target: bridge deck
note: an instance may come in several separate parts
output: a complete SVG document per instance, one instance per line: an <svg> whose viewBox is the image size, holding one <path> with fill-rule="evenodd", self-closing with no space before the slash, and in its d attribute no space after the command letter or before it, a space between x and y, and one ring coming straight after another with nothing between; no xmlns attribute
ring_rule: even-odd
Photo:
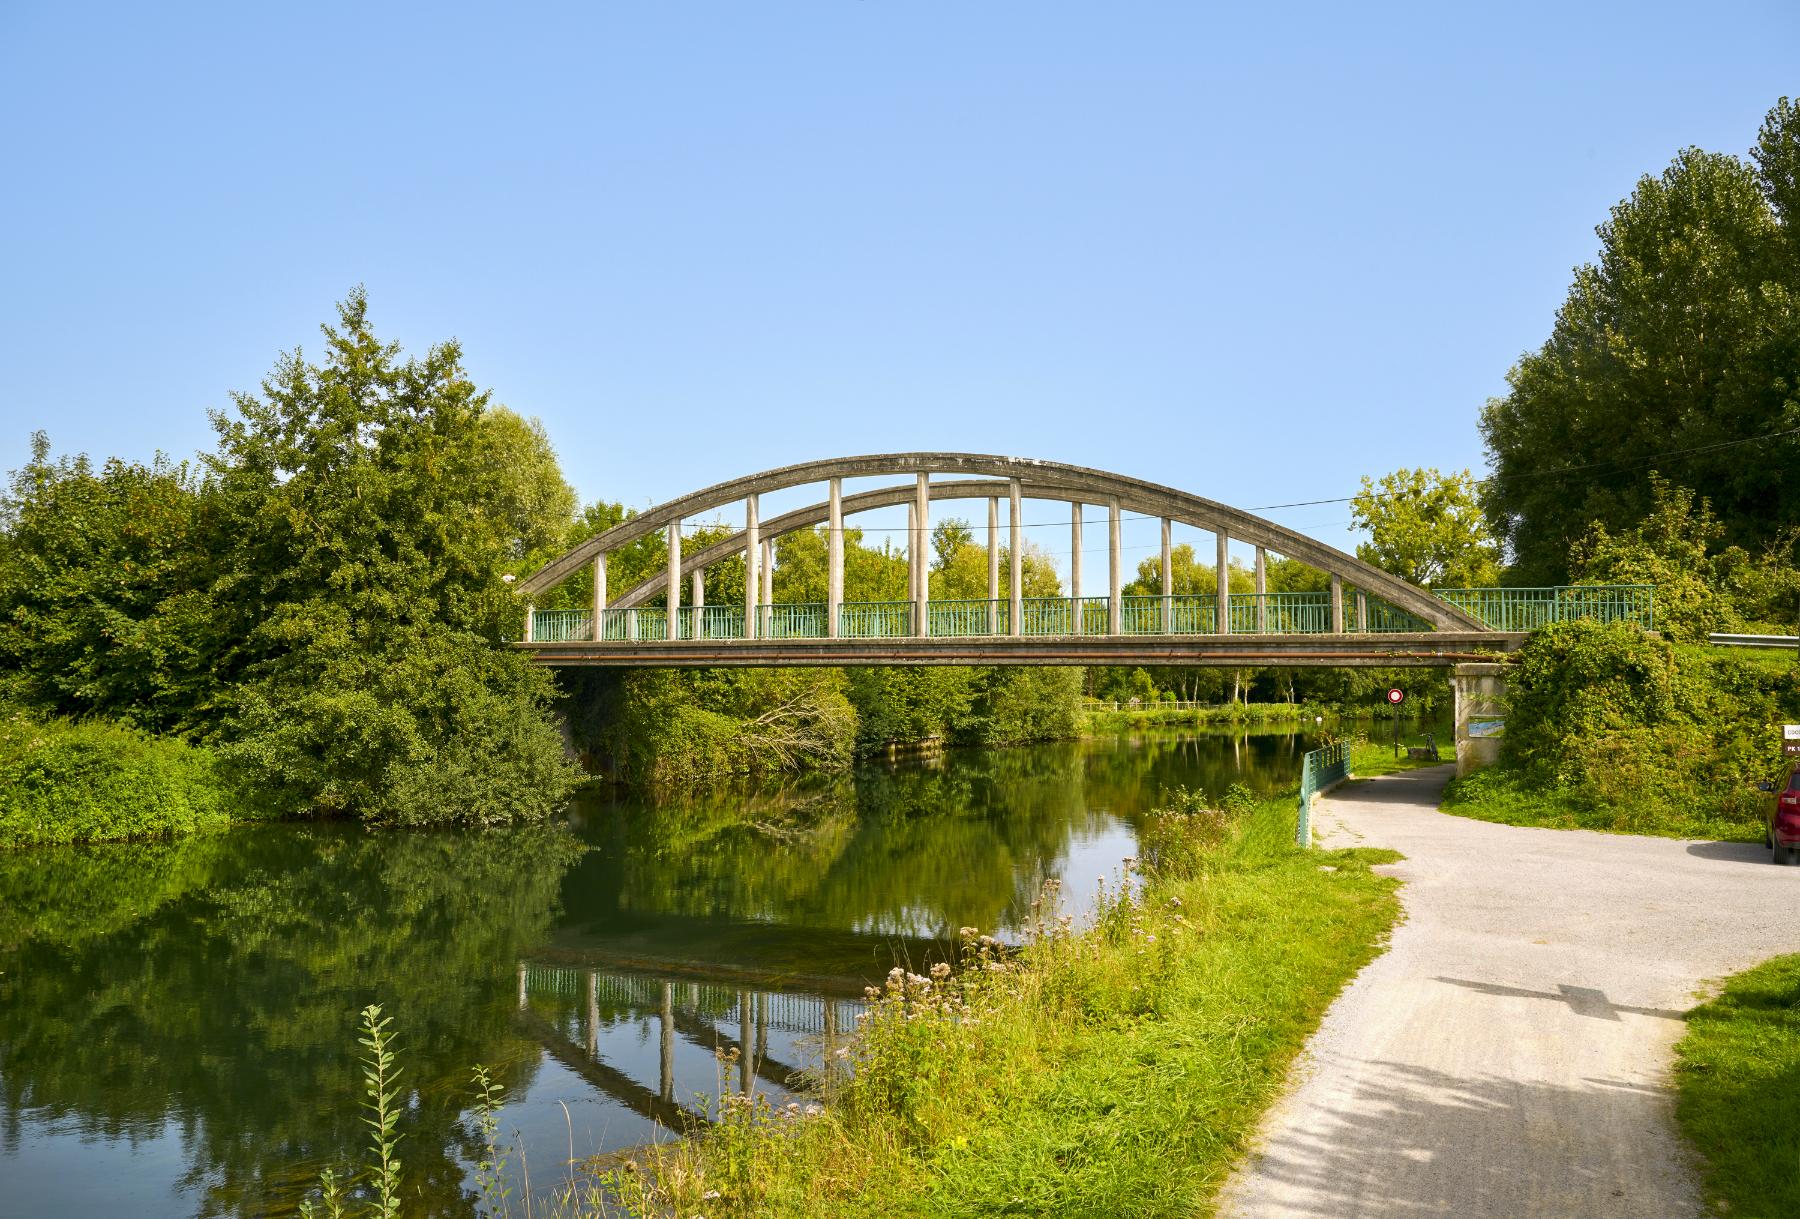
<svg viewBox="0 0 1800 1219"><path fill-rule="evenodd" d="M541 664L555 666L640 667L1026 664L1030 665L1122 664L1236 667L1277 665L1318 667L1399 666L1448 666L1518 649L1526 633L1493 631L1433 631L1416 633L1272 635L1150 635L1023 637L658 640L533 642L516 644Z"/></svg>

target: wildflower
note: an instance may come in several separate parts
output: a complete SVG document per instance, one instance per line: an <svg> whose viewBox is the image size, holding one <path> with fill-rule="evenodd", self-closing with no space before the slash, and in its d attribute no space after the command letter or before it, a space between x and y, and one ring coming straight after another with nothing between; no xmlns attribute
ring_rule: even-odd
<svg viewBox="0 0 1800 1219"><path fill-rule="evenodd" d="M951 971L948 962L939 962L932 965L930 972L933 978L940 980L947 978Z"/></svg>

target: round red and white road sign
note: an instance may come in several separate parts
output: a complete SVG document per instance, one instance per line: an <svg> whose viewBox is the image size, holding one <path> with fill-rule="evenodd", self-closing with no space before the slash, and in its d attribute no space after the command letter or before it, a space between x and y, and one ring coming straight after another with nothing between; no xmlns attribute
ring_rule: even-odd
<svg viewBox="0 0 1800 1219"><path fill-rule="evenodd" d="M1390 688L1387 692L1386 697L1390 704L1398 705L1404 701L1405 696L1404 691L1398 688Z"/></svg>

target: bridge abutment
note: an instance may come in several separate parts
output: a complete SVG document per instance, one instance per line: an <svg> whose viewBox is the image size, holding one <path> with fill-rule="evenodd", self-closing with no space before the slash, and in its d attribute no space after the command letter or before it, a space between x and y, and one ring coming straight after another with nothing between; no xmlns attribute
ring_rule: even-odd
<svg viewBox="0 0 1800 1219"><path fill-rule="evenodd" d="M1455 665L1452 671L1452 685L1454 696L1454 729L1457 776L1462 777L1496 762L1500 753L1506 713L1506 676L1510 666L1503 663L1469 662Z"/></svg>

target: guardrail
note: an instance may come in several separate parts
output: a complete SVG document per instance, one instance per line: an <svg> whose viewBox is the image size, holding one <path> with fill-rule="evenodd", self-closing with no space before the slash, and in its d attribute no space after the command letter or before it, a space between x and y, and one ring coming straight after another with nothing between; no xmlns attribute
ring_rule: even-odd
<svg viewBox="0 0 1800 1219"><path fill-rule="evenodd" d="M1720 633L1713 633L1708 635L1708 642L1716 646L1739 647L1787 648L1800 648L1800 637L1794 636Z"/></svg>
<svg viewBox="0 0 1800 1219"><path fill-rule="evenodd" d="M1312 806L1318 795L1352 776L1351 745L1349 741L1342 741L1310 752L1304 756L1299 796L1296 844L1307 849L1312 845L1311 818Z"/></svg>
<svg viewBox="0 0 1800 1219"><path fill-rule="evenodd" d="M1654 622L1654 589L1646 584L1435 590L1434 595L1500 631L1527 632L1553 623L1584 619L1632 622L1651 630ZM1333 625L1331 594L1324 591L1229 595L1230 633L1288 635L1329 633ZM1121 597L1119 633L1126 636L1209 635L1218 633L1218 600L1213 594ZM1019 635L1032 637L1111 634L1108 598L1023 598ZM1009 600L941 600L929 604L927 631L932 638L999 637L1013 634ZM839 637L856 639L910 637L915 606L910 602L844 603L839 610ZM820 602L757 605L754 622L758 639L826 639L828 606ZM1343 631L1355 634L1429 632L1429 624L1371 595L1347 588L1342 605ZM664 608L606 609L602 614L601 639L612 643L668 639L668 620ZM676 627L680 640L744 638L744 610L734 606L682 607ZM539 609L532 615L532 642L550 643L589 641L594 637L591 610ZM1791 637L1713 636L1715 642L1740 639L1759 641L1726 646L1794 646Z"/></svg>

